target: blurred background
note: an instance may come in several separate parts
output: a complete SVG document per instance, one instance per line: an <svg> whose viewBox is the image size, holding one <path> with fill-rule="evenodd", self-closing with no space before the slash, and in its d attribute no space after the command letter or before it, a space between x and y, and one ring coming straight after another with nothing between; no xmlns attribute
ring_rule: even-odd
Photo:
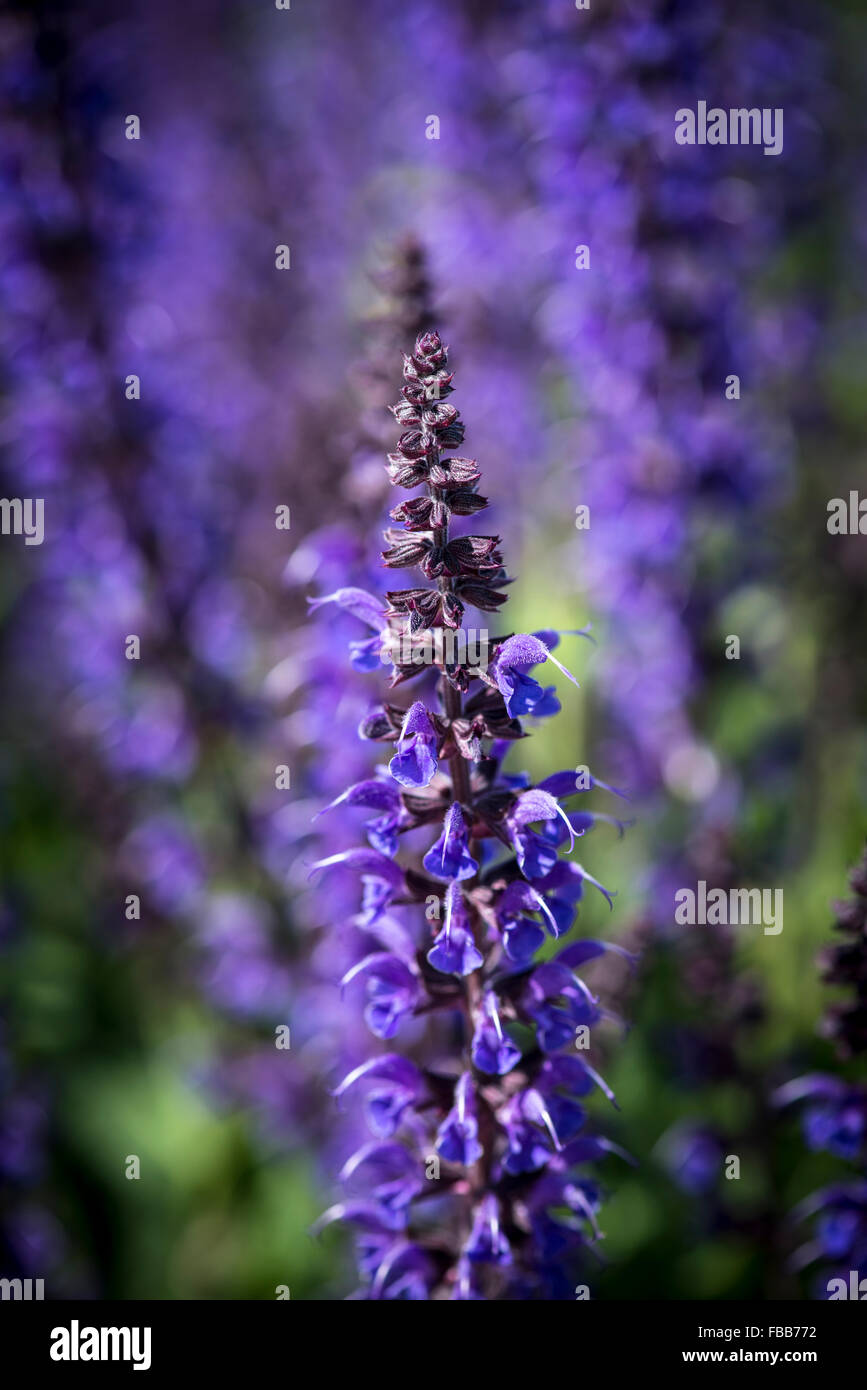
<svg viewBox="0 0 867 1390"><path fill-rule="evenodd" d="M858 1064L840 1064L821 1022L836 996L815 964L867 831L864 610L867 541L828 533L828 501L865 488L863 80L865 21L859 4L689 3L685 0L536 0L293 0L83 3L9 3L0 19L0 437L3 497L45 499L44 543L0 536L2 879L0 883L0 1275L44 1277L48 1297L215 1299L344 1298L354 1286L348 1243L337 1230L311 1237L345 1150L330 1090L362 1024L340 994L329 929L354 907L338 886L310 887L321 807L371 764L354 731L374 693L347 665L353 620L308 618L306 599L352 582L383 587L377 561L402 350L433 324L450 344L469 454L479 459L514 585L508 630L592 627L596 646L564 637L562 658L582 683L560 691L566 714L520 749L533 775L579 765L630 794L626 835L600 824L579 857L618 897L585 902L580 929L642 950L638 972L605 979L629 1028L600 1060L621 1106L593 1117L637 1162L610 1169L594 1298L776 1298L815 1294L796 1204L851 1169L859 1144L821 1150L772 1099L779 1086L817 1069L858 1080ZM697 884L783 889L784 931L676 927L674 891ZM698 103L784 109L784 148L677 146L673 112ZM739 1181L722 1176L727 1155L740 1158Z"/></svg>

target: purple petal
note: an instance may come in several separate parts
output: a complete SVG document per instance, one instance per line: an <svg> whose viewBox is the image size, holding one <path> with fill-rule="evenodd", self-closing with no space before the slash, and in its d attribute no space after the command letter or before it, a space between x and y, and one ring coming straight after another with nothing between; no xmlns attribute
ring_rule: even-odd
<svg viewBox="0 0 867 1390"><path fill-rule="evenodd" d="M618 954L634 966L639 959L637 955L614 943L587 939L572 943L559 952L555 959L557 963L572 968L576 968L588 961L608 952Z"/></svg>
<svg viewBox="0 0 867 1390"><path fill-rule="evenodd" d="M347 867L370 877L380 879L395 888L403 886L403 872L401 868L384 855L372 849L357 848L338 853L316 862L311 869L308 878L320 869L339 866Z"/></svg>
<svg viewBox="0 0 867 1390"><path fill-rule="evenodd" d="M388 782L383 779L371 779L354 784L318 813L317 817L340 805L361 806L395 812L400 809L400 796L396 789Z"/></svg>
<svg viewBox="0 0 867 1390"><path fill-rule="evenodd" d="M424 1086L422 1074L412 1062L396 1053L390 1053L364 1062L350 1072L332 1093L337 1099L361 1080L375 1079L387 1081L411 1092L416 1096L422 1093Z"/></svg>
<svg viewBox="0 0 867 1390"><path fill-rule="evenodd" d="M307 600L311 611L329 603L335 603L340 607L359 619L379 633L385 625L383 602L367 591L357 587L343 587L330 594Z"/></svg>

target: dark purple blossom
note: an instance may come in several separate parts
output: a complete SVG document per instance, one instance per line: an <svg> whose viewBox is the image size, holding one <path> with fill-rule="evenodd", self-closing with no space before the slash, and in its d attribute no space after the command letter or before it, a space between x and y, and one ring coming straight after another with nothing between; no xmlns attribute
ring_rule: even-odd
<svg viewBox="0 0 867 1390"><path fill-rule="evenodd" d="M427 954L428 962L441 973L463 976L471 974L483 964L483 957L474 940L470 919L457 884L453 882L448 887L445 898L446 908L445 924L435 938L433 946Z"/></svg>
<svg viewBox="0 0 867 1390"><path fill-rule="evenodd" d="M467 832L460 804L456 802L447 811L441 835L425 856L423 862L425 869L436 878L451 881L459 881L474 877L478 870L478 864L469 853Z"/></svg>
<svg viewBox="0 0 867 1390"><path fill-rule="evenodd" d="M485 991L472 1042L471 1055L474 1066L482 1073L503 1075L512 1070L522 1058L521 1050L506 1033L501 1019L495 994L491 991Z"/></svg>
<svg viewBox="0 0 867 1390"><path fill-rule="evenodd" d="M366 980L369 1002L365 1011L365 1018L372 1032L380 1038L389 1039L395 1035L403 1018L411 1014L420 996L420 986L412 970L397 956L387 952L378 952L367 957L348 971L341 982L344 987L360 976Z"/></svg>
<svg viewBox="0 0 867 1390"><path fill-rule="evenodd" d="M549 659L577 686L574 676L555 658L542 640L536 636L520 634L508 639L498 647L490 666L490 674L503 697L507 711L512 718L527 715L543 716L558 713L560 703L552 698L553 687L543 688L527 673Z"/></svg>
<svg viewBox="0 0 867 1390"><path fill-rule="evenodd" d="M381 815L366 823L368 840L372 847L382 854L391 857L396 853L398 842L398 833L402 817L402 805L396 788L385 779L370 779L354 785L335 799L326 810L330 810L339 806L360 806L381 811Z"/></svg>
<svg viewBox="0 0 867 1390"><path fill-rule="evenodd" d="M424 1092L424 1081L418 1069L413 1063L397 1054L388 1054L361 1064L346 1076L334 1091L335 1098L340 1098L359 1083L374 1080L379 1084L367 1092L365 1103L372 1131L380 1137L389 1138L397 1131L406 1108L416 1102Z"/></svg>
<svg viewBox="0 0 867 1390"><path fill-rule="evenodd" d="M396 782L405 787L426 787L438 769L436 752L439 737L422 702L416 701L408 710L397 741L397 751L389 764L389 771Z"/></svg>
<svg viewBox="0 0 867 1390"><path fill-rule="evenodd" d="M449 1162L470 1168L483 1154L483 1148L479 1141L474 1086L471 1074L465 1071L455 1085L454 1105L440 1125L437 1135L436 1144L437 1151Z"/></svg>
<svg viewBox="0 0 867 1390"><path fill-rule="evenodd" d="M483 1197L476 1208L473 1225L464 1253L469 1260L488 1262L504 1265L510 1264L512 1259L510 1246L501 1226L501 1216L497 1198L489 1193Z"/></svg>

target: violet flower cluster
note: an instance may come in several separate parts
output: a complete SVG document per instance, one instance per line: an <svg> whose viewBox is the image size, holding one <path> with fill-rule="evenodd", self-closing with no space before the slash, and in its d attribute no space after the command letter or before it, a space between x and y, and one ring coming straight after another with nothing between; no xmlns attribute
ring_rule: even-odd
<svg viewBox="0 0 867 1390"><path fill-rule="evenodd" d="M645 0L576 18L556 2L525 17L529 31L543 30L544 80L531 69L527 92L515 92L515 111L539 127L531 152L536 200L557 245L587 244L590 268L563 275L540 317L544 345L561 355L575 401L563 456L583 461L572 485L574 501L589 506L592 524L578 535L574 559L595 615L607 625L597 684L613 734L612 755L628 758L632 789L667 787L719 818L727 814L735 787L696 722L696 699L720 664L708 660L720 614L733 593L767 575L775 560L765 527L791 488L794 450L778 404L785 372L809 394L809 364L818 329L813 313L795 299L773 304L756 292L756 281L784 232L789 235L814 212L826 151L818 135L816 114L825 104L822 46L786 18L714 3L701 6ZM762 90L769 105L787 105L787 159L755 161L740 148L683 150L672 137L672 113L709 92ZM737 374L743 399L726 399L728 375ZM553 506L561 507L564 480L552 472Z"/></svg>
<svg viewBox="0 0 867 1390"><path fill-rule="evenodd" d="M351 1222L358 1230L362 1298L572 1298L578 1256L597 1241L600 1188L584 1167L615 1146L586 1132L583 1099L596 1085L613 1101L611 1092L583 1055L590 1032L607 1014L577 971L612 947L598 940L575 941L539 964L535 958L548 937L559 939L570 929L587 881L612 898L578 863L560 856L596 819L592 812L566 812L560 802L600 782L563 770L536 784L501 769L510 744L523 738L522 717L548 717L559 709L553 686L542 686L533 673L549 660L574 681L552 652L559 635L549 632L490 637L487 662L473 662L457 638L467 607L493 614L505 603L507 580L496 535L454 534L451 520L484 510L476 461L455 455L465 431L454 404L447 352L437 332L427 332L404 359L403 399L392 409L403 430L387 467L393 485L422 493L394 506L383 562L390 569L417 567L427 581L387 592L387 604L368 591L346 586L315 601L351 612L371 634L354 645L354 663L372 670L390 660L393 689L422 674L437 675L435 695L403 706L387 701L364 717L359 732L364 739L388 745L389 763L345 791L335 802L366 811L367 846L326 855L314 869L350 869L362 879L362 906L354 924L362 949L341 983L345 990L365 989L367 1026L385 1046L352 1068L334 1089L339 1101L363 1096L369 1136L342 1167L345 1196L322 1219ZM401 845L420 841L416 852L397 858Z"/></svg>
<svg viewBox="0 0 867 1390"><path fill-rule="evenodd" d="M848 1292L851 1271L855 1271L859 1281L867 1275L867 1086L844 1076L816 1073L793 1080L779 1090L774 1098L779 1105L801 1103L804 1138L809 1150L827 1152L854 1165L853 1177L830 1184L801 1203L794 1218L813 1221L814 1238L797 1252L794 1263L802 1267L819 1261L824 1271L816 1289L821 1299L833 1297L833 1280L842 1279ZM844 987L847 994L827 1008L820 1030L833 1040L841 1061L867 1056L867 850L850 876L851 898L835 903L835 927L843 940L821 952L822 978L828 983Z"/></svg>
<svg viewBox="0 0 867 1390"><path fill-rule="evenodd" d="M268 1031L268 1061L274 1060L273 1029L287 1019L293 943L280 868L265 862L266 829L286 798L273 784L273 767L287 758L281 731L267 715L258 690L278 625L253 561L284 540L274 526L270 482L296 425L269 398L261 364L253 371L245 358L287 330L273 294L273 259L262 259L255 317L224 297L249 293L248 247L261 237L262 201L234 196L249 163L209 126L199 131L186 120L191 88L167 90L165 59L127 43L88 6L90 19L20 13L7 23L0 100L4 213L0 227L0 285L3 291L4 494L45 499L45 544L27 551L4 625L12 695L32 742L61 751L76 810L89 825L96 877L108 885L110 930L129 950L156 936L184 955L185 976L232 1025L218 1034L237 1055L237 1032ZM133 99L125 52L135 52L135 97L160 90L160 121L146 121L142 143L124 139L124 115ZM293 1126L306 1107L285 1084L267 1109ZM205 234L194 218L210 218L218 166L222 203L235 209L237 221L221 220ZM111 907L134 892L141 901L139 925ZM7 1086L0 1084L0 1137L6 1132ZM266 1082L257 1072L248 1088L257 1107ZM218 57L192 64L205 84ZM127 660L128 635L140 638L140 660ZM196 801L220 808L205 828ZM255 780L244 769L254 759L271 774ZM223 86L221 119L237 118ZM131 373L139 379L140 399L124 390ZM295 520L303 518L301 494L292 497ZM175 177L182 149L185 178Z"/></svg>
<svg viewBox="0 0 867 1390"><path fill-rule="evenodd" d="M702 878L719 885L750 872L732 833L744 787L760 777L755 746L730 759L709 721L708 692L750 664L768 682L751 641L739 666L722 658L722 633L739 630L754 586L778 587L773 523L790 492L796 463L787 412L814 399L817 304L788 294L775 300L758 283L777 246L811 221L824 183L828 151L815 113L827 109L823 46L794 14L772 15L765 8L644 1L584 15L582 25L554 2L543 11L549 27L544 64L514 70L528 83L513 108L540 126L531 154L538 204L560 245L587 244L590 268L563 277L539 318L544 344L560 354L573 394L572 420L564 422L564 459L580 459L571 495L589 508L592 524L573 541L581 585L605 634L597 671L603 757L628 759L631 788L654 798L661 813L649 817L645 936L670 937L672 889ZM664 1018L647 1033L661 1071L693 1094L698 1118L666 1133L658 1149L678 1182L703 1194L695 1219L734 1229L753 1219L723 1177L723 1154L748 1150L764 1177L761 1223L772 1222L773 1172L764 1082L749 1037L763 1009L758 988L736 963L733 934L723 931L671 942L678 978ZM672 112L713 91L764 91L767 104L787 106L787 160L756 160L742 149L684 151L672 138ZM724 1077L741 1091L737 1134L724 1136L707 1115L707 1095ZM774 781L787 785L795 762L772 752ZM674 834L668 790L691 807ZM565 467L548 483L554 508L562 507ZM564 168L583 189L579 214ZM726 381L737 373L740 397L726 398Z"/></svg>

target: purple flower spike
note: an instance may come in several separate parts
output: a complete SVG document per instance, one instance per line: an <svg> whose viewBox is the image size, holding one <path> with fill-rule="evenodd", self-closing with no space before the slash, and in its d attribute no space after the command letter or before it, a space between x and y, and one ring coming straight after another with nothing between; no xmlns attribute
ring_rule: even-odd
<svg viewBox="0 0 867 1390"><path fill-rule="evenodd" d="M822 1273L822 1297L849 1297L847 1281L850 1268L864 1273L867 1248L867 1087L862 1081L813 1072L795 1079L778 1089L773 1098L777 1105L802 1104L801 1118L806 1145L811 1151L822 1150L855 1167L851 1180L836 1183L805 1200L795 1212L796 1219L815 1218L814 1240L797 1256L803 1264L819 1258L830 1263ZM852 897L834 903L836 939L824 948L819 958L823 980L844 989L826 1009L822 1031L833 1040L840 1060L867 1058L867 849L849 877ZM828 1281L829 1272L837 1277Z"/></svg>
<svg viewBox="0 0 867 1390"><path fill-rule="evenodd" d="M478 871L478 864L469 853L466 827L460 805L455 801L446 814L442 834L423 859L425 869L436 879L462 881L474 877Z"/></svg>
<svg viewBox="0 0 867 1390"><path fill-rule="evenodd" d="M401 786L418 788L427 786L437 771L437 753L438 737L424 704L417 701L409 709L403 723L397 745L397 752L389 763L389 770L392 776Z"/></svg>
<svg viewBox="0 0 867 1390"><path fill-rule="evenodd" d="M528 673L551 657L556 631L489 639L490 665L480 664L469 643L452 641L466 605L497 614L509 583L495 536L451 534L451 518L476 516L488 503L475 490L481 472L473 459L448 455L463 439L445 347L436 332L420 334L405 360L402 398L392 410L402 431L387 468L394 487L425 492L393 506L383 561L388 570L420 570L405 587L389 589L386 607L364 590L338 590L327 598L376 630L372 643L391 656L390 691L425 673L425 699L373 708L357 726L363 740L394 745L386 775L357 782L332 805L371 807L378 815L366 828L371 848L337 849L313 867L348 867L362 878L362 910L348 917L336 908L334 942L346 986L365 985L364 1022L383 1041L405 1035L414 1060L395 1051L354 1066L334 1094L363 1095L363 1113L374 1140L358 1147L340 1175L349 1195L326 1215L356 1226L361 1298L476 1301L506 1298L571 1298L585 1246L598 1240L599 1190L585 1166L619 1149L586 1133L582 1097L598 1089L614 1097L589 1061L575 1056L576 1028L599 1022L605 1012L575 971L606 951L606 942L568 944L556 961L532 965L542 943L571 929L589 874L560 855L603 816L590 810L567 814L560 802L578 791L575 773L557 773L538 786L525 772L501 770L507 753L524 734L519 717L554 714L560 703ZM427 1171L432 1147L447 1169ZM346 1010L356 1007L357 990L347 990ZM347 1105L347 1120L357 1121L358 1105ZM520 1027L522 1046L509 1034Z"/></svg>

